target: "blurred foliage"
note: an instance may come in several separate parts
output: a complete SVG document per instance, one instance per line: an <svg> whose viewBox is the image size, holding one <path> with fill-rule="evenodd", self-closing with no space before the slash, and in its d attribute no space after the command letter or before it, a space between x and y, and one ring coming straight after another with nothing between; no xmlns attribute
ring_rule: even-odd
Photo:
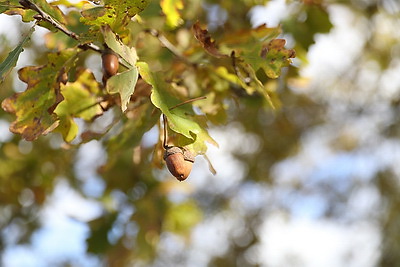
<svg viewBox="0 0 400 267"><path fill-rule="evenodd" d="M399 87L390 97L363 89L365 84L359 82L367 65L373 64L380 78L400 60L399 38L378 22L383 17L389 21L398 21L399 6L396 1L287 0L287 13L279 26L251 25L249 14L254 5L268 5L269 1L245 0L235 1L197 0L128 1L82 1L74 4L67 1L10 1L0 2L0 12L22 18L19 31L22 35L19 45L13 47L2 36L0 50L0 95L4 111L0 111L1 122L7 122L14 133L0 142L0 251L17 244L29 243L33 233L41 227L40 211L48 204L58 181L64 179L84 197L102 204L102 214L86 223L91 230L87 240L87 251L102 260L105 266L123 266L161 264L178 266L190 261L185 254L185 248L193 245L193 233L198 225L218 215L238 217L243 230L229 233L226 251L220 255L211 255L209 261L212 266L244 266L255 265L247 255L249 250L259 243L258 231L267 213L277 210L291 211L291 203L304 196L314 194L323 197L326 207L320 216L346 221L345 209L358 183L372 184L379 192L383 210L370 216L382 227L381 267L400 265L398 232L399 226L398 174L389 163L366 182L354 176L346 177L346 182L324 179L317 181L294 179L284 188L292 193L286 198L256 204L254 208L244 208L236 204L244 189L253 186L279 193L282 188L280 178L272 172L280 163L293 160L303 152L305 140L315 131L327 126L332 137L330 148L334 153L350 154L362 151L365 144L361 137L346 133L345 125L354 123L374 113L378 103L368 97L375 93L395 115L399 108ZM165 171L163 159L161 112L169 118L168 143L188 147L201 157L207 150L206 143L216 144L207 127L222 132L226 138L232 141L229 160L242 169L244 178L221 191L211 185L197 189L189 182L179 183ZM320 36L336 30L330 13L336 5L352 12L355 23L363 24L368 31L358 54L344 73L333 73L330 80L313 90L300 71L307 63L307 55ZM96 171L106 186L100 196L93 196L84 189L78 154L88 142L101 145L106 161ZM100 78L101 67L90 63L91 58L100 58L100 51L110 47L120 58L119 73L105 81ZM376 131L382 140L398 140L400 120L395 117ZM178 236L184 245L178 258L163 252L160 246L167 235ZM39 47L29 40L33 30L32 21L49 30L44 37L45 47ZM24 49L29 50L31 62L17 71L13 68ZM109 235L121 222L124 211L129 218L123 222L123 233L113 241ZM208 98L171 109L183 101L202 96ZM18 228L18 234L10 240L6 233L9 228ZM38 10L47 14L56 22L50 23ZM55 24L64 26L64 33Z"/></svg>

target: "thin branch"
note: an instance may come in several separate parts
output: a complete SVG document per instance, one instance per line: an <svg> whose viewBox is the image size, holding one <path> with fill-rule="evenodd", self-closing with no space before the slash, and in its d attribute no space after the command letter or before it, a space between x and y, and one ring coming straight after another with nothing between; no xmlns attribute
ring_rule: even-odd
<svg viewBox="0 0 400 267"><path fill-rule="evenodd" d="M102 100L99 100L94 103L84 107L80 109L76 112L74 113L77 115L85 111L98 105L99 105L102 110L104 111L103 107L101 105L102 102L104 102L104 99L100 99Z"/></svg>
<svg viewBox="0 0 400 267"><path fill-rule="evenodd" d="M203 96L199 97L187 100L174 106L168 109L170 110L174 109L185 104L187 104L195 101L202 100L207 98L206 96Z"/></svg>
<svg viewBox="0 0 400 267"><path fill-rule="evenodd" d="M38 20L43 20L48 22L52 25L57 29L74 39L78 41L79 41L79 36L75 33L69 30L63 25L58 22L45 12L38 6L34 3L33 3L29 0L20 0L19 3L24 7L28 9L31 9L39 13L33 17ZM101 53L102 52L100 48L95 45L91 43L87 43L89 44L84 44L80 45L81 48L86 49L90 49L97 52Z"/></svg>
<svg viewBox="0 0 400 267"><path fill-rule="evenodd" d="M158 31L154 29L146 29L145 32L149 33L153 36L157 38L161 43L163 45L169 50L177 57L184 62L189 65L195 66L196 64L192 62L189 61L173 44L163 35Z"/></svg>

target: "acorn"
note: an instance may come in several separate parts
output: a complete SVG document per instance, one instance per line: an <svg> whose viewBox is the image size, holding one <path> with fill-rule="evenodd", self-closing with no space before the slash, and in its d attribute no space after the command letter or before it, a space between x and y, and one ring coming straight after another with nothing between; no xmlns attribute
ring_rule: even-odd
<svg viewBox="0 0 400 267"><path fill-rule="evenodd" d="M110 77L114 75L118 72L119 64L118 56L110 49L108 48L104 50L104 51L102 54L102 65L104 74L107 78Z"/></svg>
<svg viewBox="0 0 400 267"><path fill-rule="evenodd" d="M164 159L166 162L168 169L172 175L176 177L180 181L185 180L189 175L192 169L192 166L194 162L194 157L190 151L184 148L173 146L166 148L164 155Z"/></svg>

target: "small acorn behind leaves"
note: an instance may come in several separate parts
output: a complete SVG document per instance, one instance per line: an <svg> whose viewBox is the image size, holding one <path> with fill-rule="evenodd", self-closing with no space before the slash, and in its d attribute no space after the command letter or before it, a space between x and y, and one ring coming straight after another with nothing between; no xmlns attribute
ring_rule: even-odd
<svg viewBox="0 0 400 267"><path fill-rule="evenodd" d="M187 149L174 146L166 148L164 155L164 159L166 162L168 169L172 175L176 177L179 181L183 181L188 177L192 169L192 166L194 162L194 156Z"/></svg>
<svg viewBox="0 0 400 267"><path fill-rule="evenodd" d="M102 54L102 64L104 75L106 78L110 77L114 75L118 72L119 64L118 57L111 49L107 48Z"/></svg>

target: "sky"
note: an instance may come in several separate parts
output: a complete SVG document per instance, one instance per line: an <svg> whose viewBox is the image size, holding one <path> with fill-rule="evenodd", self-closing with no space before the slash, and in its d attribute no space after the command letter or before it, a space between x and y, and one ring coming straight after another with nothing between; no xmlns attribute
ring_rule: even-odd
<svg viewBox="0 0 400 267"><path fill-rule="evenodd" d="M294 196L291 205L294 216L290 218L278 210L264 216L258 235L260 239L260 243L246 252L246 259L262 266L277 267L281 266L330 267L344 266L349 267L374 267L379 257L380 234L377 225L366 220L361 220L349 224L319 218L325 204L322 196L312 195L310 196ZM101 204L83 198L69 186L65 179L60 177L53 195L41 213L43 227L32 236L32 245L19 245L8 247L4 253L2 267L35 267L50 266L61 259L74 259L73 266L99 266L98 260L86 254L85 241L89 230L85 223L97 217L102 211ZM289 184L297 179L317 181L324 178L328 172L340 183L343 178L355 174L364 179L369 179L383 166L400 160L400 148L397 142L379 143L380 149L374 153L334 154L326 146L335 136L330 128L315 128L302 138L302 147L298 154L281 162L275 166L272 172L280 181L278 188L284 197ZM351 27L354 21L351 12L339 6L333 6L331 12L335 29L329 34L318 36L316 45L311 48L309 54L309 64L301 73L310 80L310 86L320 83L329 78L331 72L340 72L347 68L359 49L365 37L359 28ZM211 188L217 192L225 192L240 183L245 177L244 166L232 156L241 146L235 140L247 140L247 153L251 153L258 148L257 137L245 132L237 125L232 125L211 130L211 135L220 144L220 148L210 147L208 155L217 171L217 177L211 177L203 171L208 169L206 161L200 159L195 164L192 175L197 178L188 180L188 186L194 190L203 190ZM246 244L246 232L239 214L222 213L206 219L193 229L193 243L187 252L189 258L194 259L198 266L207 266L210 255L216 256L221 255L227 250L228 238L232 234L237 236L235 242ZM94 141L82 146L78 154L82 165L76 168L86 170L81 179L86 182L88 194L98 195L104 190L101 180L95 172L96 167L106 159L96 156L103 153L84 153L88 151L101 151L102 147L98 142ZM239 211L255 209L274 198L276 192L247 183L233 200ZM276 0L265 6L258 6L253 9L251 20L254 26L264 23L275 27L286 14L285 0ZM351 210L362 217L367 215L370 208L379 204L379 194L371 187L366 186L355 192L350 203ZM171 234L167 234L160 239L160 251L165 251L167 255L173 255L185 247L180 238ZM0 15L0 33L6 34L11 42L11 46L16 45L21 38L7 30L20 21L19 17ZM351 134L366 135L365 130L370 122L357 120L345 124ZM7 122L0 120L0 142L5 142L10 136L7 130ZM191 196L188 191L177 189L171 199L178 201ZM29 49L21 55L17 68L29 64ZM44 30L36 30L32 41L41 43ZM395 90L392 83L387 83L387 94ZM372 132L364 138L369 143L374 137ZM24 87L16 80L16 89ZM388 80L397 75L388 73ZM375 118L377 123L385 118ZM234 134L226 135L227 131Z"/></svg>

